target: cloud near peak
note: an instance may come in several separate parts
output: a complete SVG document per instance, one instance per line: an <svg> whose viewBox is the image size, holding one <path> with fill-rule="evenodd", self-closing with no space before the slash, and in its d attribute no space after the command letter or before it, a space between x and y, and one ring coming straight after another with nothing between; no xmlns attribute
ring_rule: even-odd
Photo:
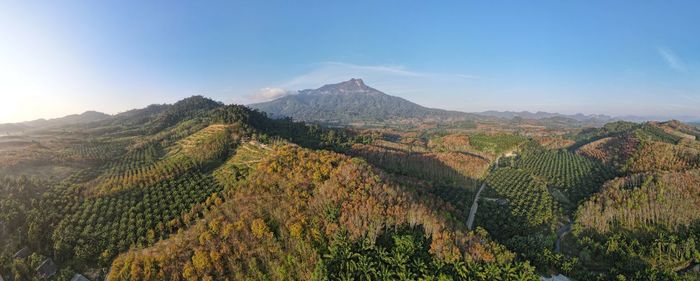
<svg viewBox="0 0 700 281"><path fill-rule="evenodd" d="M295 91L292 91L281 88L273 87L267 87L260 89L254 93L247 96L246 98L252 102L263 102L273 100L289 95L296 93Z"/></svg>

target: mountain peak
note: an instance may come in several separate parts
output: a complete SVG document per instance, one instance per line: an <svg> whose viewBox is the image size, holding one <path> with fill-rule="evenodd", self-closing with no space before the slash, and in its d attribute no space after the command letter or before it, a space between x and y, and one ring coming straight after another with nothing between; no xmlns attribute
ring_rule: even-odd
<svg viewBox="0 0 700 281"><path fill-rule="evenodd" d="M366 85L362 79L351 78L350 80L334 84L329 84L325 85L315 91L323 93L352 93L365 92L376 91L376 90Z"/></svg>
<svg viewBox="0 0 700 281"><path fill-rule="evenodd" d="M342 83L348 83L353 84L358 87L366 87L362 79L359 79L353 78L348 81Z"/></svg>

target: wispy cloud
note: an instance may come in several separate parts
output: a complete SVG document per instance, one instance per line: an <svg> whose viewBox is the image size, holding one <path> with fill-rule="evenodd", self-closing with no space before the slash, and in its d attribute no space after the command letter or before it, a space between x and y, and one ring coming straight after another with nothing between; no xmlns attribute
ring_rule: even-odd
<svg viewBox="0 0 700 281"><path fill-rule="evenodd" d="M664 60L667 64L668 66L674 70L681 72L686 72L686 69L685 64L681 58L674 53L671 49L664 47L660 47L657 49L659 54Z"/></svg>
<svg viewBox="0 0 700 281"><path fill-rule="evenodd" d="M457 73L439 73L415 71L399 65L363 65L333 61L316 63L311 71L293 78L279 87L290 89L301 89L318 87L325 84L331 83L335 83L353 78L360 78L378 81L390 81L411 79L444 80L466 79L468 80L481 79L482 77L478 75Z"/></svg>
<svg viewBox="0 0 700 281"><path fill-rule="evenodd" d="M378 65L361 65L339 62L330 61L328 62L322 62L321 65L334 66L349 68L357 70L383 73L401 76L418 77L424 76L427 74L425 73L416 72L407 70L404 66Z"/></svg>
<svg viewBox="0 0 700 281"><path fill-rule="evenodd" d="M330 83L335 83L353 78L361 78L366 79L377 78L381 79L396 78L415 78L424 77L428 74L408 70L402 66L382 65L362 65L332 61L313 64L313 68L308 72L293 78L279 86L286 89L298 89L315 88Z"/></svg>
<svg viewBox="0 0 700 281"><path fill-rule="evenodd" d="M483 77L478 75L466 74L458 74L454 75L460 78L469 79L482 79Z"/></svg>
<svg viewBox="0 0 700 281"><path fill-rule="evenodd" d="M268 101L280 98L294 93L294 92L286 89L273 87L268 87L260 89L254 93L247 96L246 99L251 102L261 102Z"/></svg>

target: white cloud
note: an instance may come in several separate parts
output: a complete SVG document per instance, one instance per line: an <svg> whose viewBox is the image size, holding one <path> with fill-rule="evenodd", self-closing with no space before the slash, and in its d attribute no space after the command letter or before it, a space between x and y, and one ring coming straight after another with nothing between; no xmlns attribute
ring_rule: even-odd
<svg viewBox="0 0 700 281"><path fill-rule="evenodd" d="M674 53L671 49L663 47L659 47L658 50L659 55L662 57L669 67L677 71L684 72L686 71L685 63Z"/></svg>
<svg viewBox="0 0 700 281"><path fill-rule="evenodd" d="M254 93L246 97L248 101L255 102L261 102L273 100L295 93L294 92L281 88L271 87L267 87L261 89Z"/></svg>

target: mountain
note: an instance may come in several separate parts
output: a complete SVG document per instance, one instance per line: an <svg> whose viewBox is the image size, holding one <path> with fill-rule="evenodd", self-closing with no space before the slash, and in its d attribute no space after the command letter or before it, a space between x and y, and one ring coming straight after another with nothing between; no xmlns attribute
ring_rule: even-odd
<svg viewBox="0 0 700 281"><path fill-rule="evenodd" d="M41 129L71 125L83 124L105 120L111 118L111 115L95 111L87 111L81 114L74 114L52 119L40 119L17 123L12 123L0 124L0 132L12 133L21 132L26 130Z"/></svg>
<svg viewBox="0 0 700 281"><path fill-rule="evenodd" d="M40 127L59 126L77 124L81 124L93 122L102 120L110 118L111 116L107 114L95 111L87 111L81 114L74 114L66 116L59 118L44 120L43 119L27 122L24 124L31 126Z"/></svg>
<svg viewBox="0 0 700 281"><path fill-rule="evenodd" d="M428 108L414 103L399 97L392 96L368 86L360 79L352 79L341 83L325 85L317 89L309 89L271 101L249 105L249 107L260 110L273 117L290 117L296 120L325 122L346 123L361 121L382 121L419 118L423 119L432 118L444 118L464 116L468 114L466 113Z"/></svg>
<svg viewBox="0 0 700 281"><path fill-rule="evenodd" d="M605 115L599 115L595 114L589 115L579 113L571 115L556 113L552 113L539 111L534 113L527 111L513 112L515 111L485 111L476 114L483 116L512 119L517 117L525 119L532 119L536 120L552 118L567 118L575 120L581 122L589 122L593 121L600 122L609 122L615 120L613 117Z"/></svg>
<svg viewBox="0 0 700 281"><path fill-rule="evenodd" d="M389 95L366 85L361 79L352 79L341 83L325 85L317 89L308 89L270 101L247 105L250 107L265 112L270 116L276 118L290 117L296 120L329 123L347 124L361 122L373 122L445 120L468 119L488 120L493 118L533 120L535 124L555 127L580 126L600 126L616 119L605 115L586 115L582 114L568 115L556 113L539 112L533 113L525 111L521 112L511 112L487 111L479 113L470 113L429 108L414 103L399 97Z"/></svg>
<svg viewBox="0 0 700 281"><path fill-rule="evenodd" d="M635 115L625 115L623 116L618 116L614 117L618 120L621 120L640 123L648 121L654 121L673 120L671 119L679 120L685 122L698 122L698 116L680 115L645 115L641 116Z"/></svg>

